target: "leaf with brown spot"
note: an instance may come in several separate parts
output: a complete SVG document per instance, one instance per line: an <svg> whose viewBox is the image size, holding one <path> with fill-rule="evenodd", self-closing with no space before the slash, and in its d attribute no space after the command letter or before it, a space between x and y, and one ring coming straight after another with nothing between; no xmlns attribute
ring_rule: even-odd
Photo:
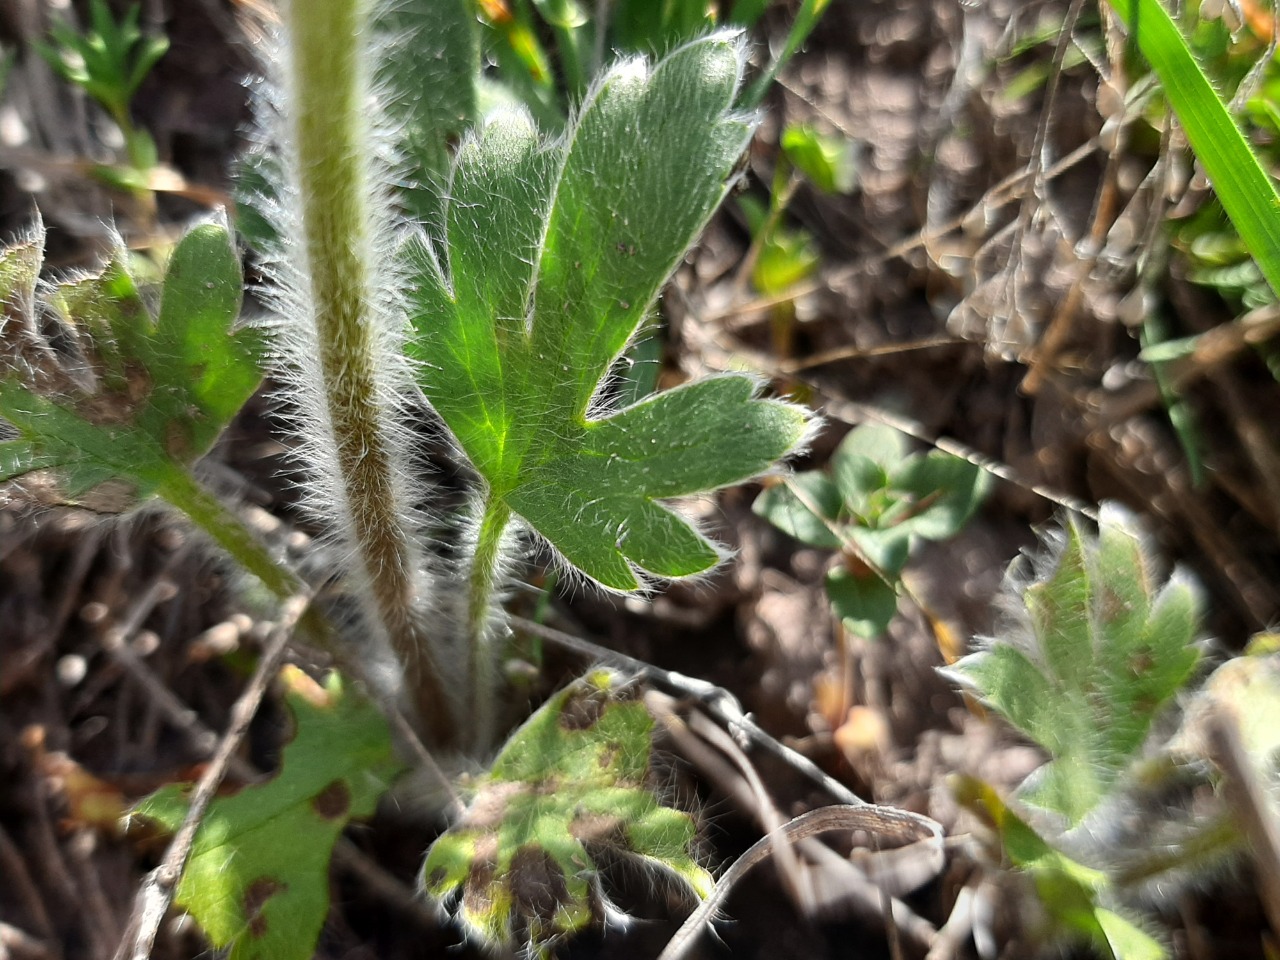
<svg viewBox="0 0 1280 960"><path fill-rule="evenodd" d="M326 820L345 819L350 808L350 791L343 780L338 779L331 782L313 798L311 802L314 809L321 818Z"/></svg>
<svg viewBox="0 0 1280 960"><path fill-rule="evenodd" d="M59 495L64 502L85 502L87 493L115 478L129 481L137 499L186 485L187 468L203 454L260 383L261 334L250 329L234 329L240 306L242 282L238 258L227 227L209 222L190 230L171 255L154 319L131 272L128 251L120 243L100 271L53 284L34 285L42 262L43 229L38 223L29 239L0 253L0 415L16 429L18 437L0 443L0 481L46 470L60 483Z"/></svg>
<svg viewBox="0 0 1280 960"><path fill-rule="evenodd" d="M312 955L329 905L329 864L334 844L350 819L370 817L381 794L400 770L385 723L377 708L344 688L336 674L330 676L322 697L316 698L306 677L287 667L285 679L294 678L286 699L296 721L297 734L284 749L280 771L267 781L214 800L200 826L186 871L179 884L176 901L189 911L217 949L229 948L232 960L305 960ZM188 805L183 785L173 783L144 800L134 812L173 831L184 820Z"/></svg>
<svg viewBox="0 0 1280 960"><path fill-rule="evenodd" d="M708 896L713 881L692 856L696 825L688 814L665 805L651 781L650 760L653 721L635 688L610 671L600 669L553 697L512 736L482 781L464 817L433 844L423 868L423 886L430 897L453 905L456 917L470 933L491 946L523 945L533 957L543 955L555 940L600 919L603 897L596 857L628 857L667 877L677 879L697 896Z"/></svg>
<svg viewBox="0 0 1280 960"><path fill-rule="evenodd" d="M287 890L287 885L268 877L260 877L249 884L242 898L241 906L248 923L249 935L256 940L264 938L268 929L268 920L263 914L263 910L268 901L276 894Z"/></svg>

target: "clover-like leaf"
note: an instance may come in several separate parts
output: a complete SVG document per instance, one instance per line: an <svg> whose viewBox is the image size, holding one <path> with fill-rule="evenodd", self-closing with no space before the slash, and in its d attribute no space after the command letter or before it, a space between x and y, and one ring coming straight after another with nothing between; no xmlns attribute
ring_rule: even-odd
<svg viewBox="0 0 1280 960"><path fill-rule="evenodd" d="M840 618L845 629L858 636L873 639L884 634L897 612L897 596L895 587L870 570L854 572L844 565L839 565L827 572L826 589L834 613Z"/></svg>
<svg viewBox="0 0 1280 960"><path fill-rule="evenodd" d="M1188 681L1200 657L1193 642L1198 629L1199 602L1191 581L1179 572L1161 586L1156 580L1154 560L1136 534L1131 519L1115 505L1104 505L1097 539L1087 536L1073 520L1054 547L1052 560L1028 586L1011 572L1005 586L1016 598L1002 633L948 670L1053 757L1030 781L1027 801L1064 815L1071 824L1078 823L1108 794L1141 751L1156 715Z"/></svg>
<svg viewBox="0 0 1280 960"><path fill-rule="evenodd" d="M833 480L824 471L804 471L784 482L768 483L753 503L752 510L782 531L811 546L828 549L839 549L844 545L837 525L841 519L843 504L840 492Z"/></svg>
<svg viewBox="0 0 1280 960"><path fill-rule="evenodd" d="M724 194L728 177L751 132L750 120L732 111L743 59L740 45L730 36L718 35L683 46L654 66L635 59L616 65L597 83L562 139L547 143L522 112L497 113L459 149L451 184L442 247L415 258L410 352L421 364L423 390L485 483L489 499L517 514L578 569L605 587L628 591L641 586L640 572L677 578L707 570L720 558L716 547L662 501L708 491L755 476L793 448L805 433L808 416L797 406L759 398L755 379L733 375L687 384L619 411L608 409L610 370L645 318L658 292Z"/></svg>
<svg viewBox="0 0 1280 960"><path fill-rule="evenodd" d="M329 906L329 863L334 845L350 819L372 816L378 799L400 770L384 718L374 705L346 690L335 672L322 688L293 668L286 668L287 702L296 724L296 737L284 748L280 770L270 780L215 799L202 819L175 901L188 910L217 949L229 949L232 960L304 960L312 956ZM133 812L174 832L180 826L188 810L187 786L169 785L144 800Z"/></svg>
<svg viewBox="0 0 1280 960"><path fill-rule="evenodd" d="M145 497L185 477L185 468L205 453L259 383L259 338L252 330L233 330L242 295L239 265L226 228L209 223L191 230L173 252L163 284L158 318L154 319L129 269L127 252L120 245L100 272L53 285L42 301L35 297L32 279L39 271L42 231L0 256L0 277L6 284L5 326L0 328L0 415L17 429L18 437L0 444L0 480L53 467L73 500L106 481L117 478L133 484L135 495ZM54 328L56 338L39 332Z"/></svg>
<svg viewBox="0 0 1280 960"><path fill-rule="evenodd" d="M850 431L832 455L832 470L834 478L849 512L861 517L874 520L879 511L873 501L874 496L889 485L889 476L908 456L906 437L898 431L881 424L863 424Z"/></svg>
<svg viewBox="0 0 1280 960"><path fill-rule="evenodd" d="M891 472L887 482L892 496L909 505L909 514L898 522L898 526L908 529L912 534L928 540L943 540L955 536L963 529L984 500L991 486L991 476L976 464L936 449L923 456L910 457Z"/></svg>
<svg viewBox="0 0 1280 960"><path fill-rule="evenodd" d="M712 892L712 878L694 859L695 824L691 816L663 804L651 771L653 720L638 696L637 686L606 670L597 670L554 696L512 736L478 786L465 815L432 845L423 867L423 887L434 900L454 904L456 917L469 932L488 945L511 946L520 941L535 955L541 955L552 941L601 919L607 904L597 862L629 858L678 881L701 898Z"/></svg>

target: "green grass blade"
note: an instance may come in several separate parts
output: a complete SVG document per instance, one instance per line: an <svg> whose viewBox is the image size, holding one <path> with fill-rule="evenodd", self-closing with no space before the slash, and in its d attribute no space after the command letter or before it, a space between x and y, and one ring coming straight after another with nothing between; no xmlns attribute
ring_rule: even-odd
<svg viewBox="0 0 1280 960"><path fill-rule="evenodd" d="M1188 42L1159 0L1108 0L1127 25L1139 49L1158 76L1166 96L1227 213L1274 291L1280 294L1280 196L1189 47Z"/></svg>
<svg viewBox="0 0 1280 960"><path fill-rule="evenodd" d="M803 0L781 50L762 74L758 76L742 97L740 105L745 108L753 109L760 104L769 88L777 76L803 44L810 34L831 0Z"/></svg>

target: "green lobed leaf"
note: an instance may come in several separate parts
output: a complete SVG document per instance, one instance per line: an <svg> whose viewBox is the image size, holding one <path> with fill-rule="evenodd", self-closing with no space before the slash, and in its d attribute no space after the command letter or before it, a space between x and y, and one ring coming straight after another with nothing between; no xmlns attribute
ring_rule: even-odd
<svg viewBox="0 0 1280 960"><path fill-rule="evenodd" d="M403 767L395 757L385 720L374 705L345 689L337 673L331 673L323 690L293 668L285 668L290 688L285 698L296 724L296 735L284 749L280 769L270 780L212 800L197 832L188 864L177 888L176 902L188 910L217 949L228 949L231 960L304 960L312 956L329 906L329 863L334 845L350 820L372 816L378 799ZM187 814L189 786L168 785L141 802L133 812L176 832Z"/></svg>
<svg viewBox="0 0 1280 960"><path fill-rule="evenodd" d="M0 321L0 335L8 336L10 326L29 320L32 312L36 288L43 259L43 227L38 227L32 234L0 251L0 302L4 307L3 317Z"/></svg>
<svg viewBox="0 0 1280 960"><path fill-rule="evenodd" d="M126 252L120 247L100 272L54 286L45 301L82 357L82 367L14 365L0 379L0 414L18 430L19 440L7 442L0 480L38 469L56 468L72 498L113 477L129 481L143 497L170 483L204 453L259 384L259 337L254 331L233 329L242 296L239 264L225 227L209 224L192 229L173 252L162 287L158 319L153 320L129 270ZM18 257L23 278L38 270L25 245ZM19 323L12 296L6 314L7 323ZM47 361L56 356L45 344Z"/></svg>
<svg viewBox="0 0 1280 960"><path fill-rule="evenodd" d="M1063 815L1072 825L1081 821L1108 794L1139 755L1155 717L1191 677L1199 657L1195 645L1200 603L1189 580L1178 574L1162 585L1155 583L1152 558L1137 537L1127 516L1114 505L1104 505L1098 538L1087 537L1074 521L1068 525L1065 540L1057 545L1051 567L1024 589L1010 576L1007 589L1020 591L1026 618L1009 622L1007 632L947 670L1051 754L1052 760L1035 775L1026 795L1027 801Z"/></svg>
<svg viewBox="0 0 1280 960"><path fill-rule="evenodd" d="M800 407L758 398L756 381L728 375L680 387L614 413L601 402L611 369L645 318L658 292L724 194L727 180L752 128L732 107L742 61L736 40L719 34L687 45L653 66L635 59L613 66L593 90L564 137L548 144L523 113L496 114L458 150L446 211L443 247L415 256L409 352L421 365L423 390L487 485L489 503L509 507L583 573L610 589L631 590L641 586L639 571L674 578L707 570L720 556L711 543L661 501L706 492L757 475L790 450L804 434L808 418Z"/></svg>
<svg viewBox="0 0 1280 960"><path fill-rule="evenodd" d="M650 772L653 723L635 685L606 670L597 670L554 696L512 736L478 786L465 815L432 845L423 867L423 888L435 901L453 904L457 919L486 945L510 947L519 942L533 955L542 955L551 942L602 918L603 904L597 861L630 858L676 880L697 896L707 897L714 883L693 857L696 828L691 816L664 805Z"/></svg>
<svg viewBox="0 0 1280 960"><path fill-rule="evenodd" d="M834 612L840 618L845 629L854 634L869 639L874 639L884 634L897 612L897 597L895 589L870 570L860 577L842 565L831 569L826 576L826 590Z"/></svg>

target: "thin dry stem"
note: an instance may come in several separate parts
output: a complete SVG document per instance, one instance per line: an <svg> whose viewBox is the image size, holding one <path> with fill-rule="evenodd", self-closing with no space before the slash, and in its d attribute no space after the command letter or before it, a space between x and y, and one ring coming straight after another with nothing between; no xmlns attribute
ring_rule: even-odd
<svg viewBox="0 0 1280 960"><path fill-rule="evenodd" d="M114 960L149 960L159 926L172 901L189 857L204 813L229 769L234 756L254 717L284 656L294 628L307 609L310 601L309 595L302 594L285 603L282 615L244 692L233 707L231 722L213 758L193 790L187 816L171 843L161 864L147 877L139 891L125 934L114 956Z"/></svg>

